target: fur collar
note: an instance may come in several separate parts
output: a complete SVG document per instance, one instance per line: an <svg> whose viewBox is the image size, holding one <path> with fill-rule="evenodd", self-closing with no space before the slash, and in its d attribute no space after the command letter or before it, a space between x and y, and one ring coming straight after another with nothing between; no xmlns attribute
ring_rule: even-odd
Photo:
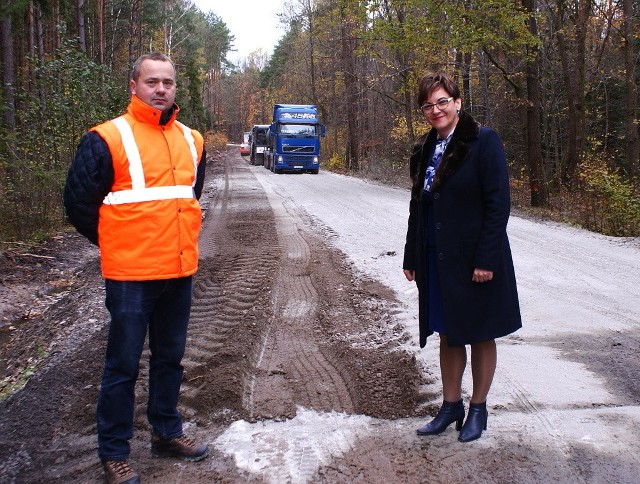
<svg viewBox="0 0 640 484"><path fill-rule="evenodd" d="M458 122L435 175L431 191L436 191L457 169L464 161L470 150L468 145L470 141L479 138L480 126L468 113L460 111ZM412 198L419 200L422 194L425 172L437 138L436 129L432 129L419 138L414 145L410 161L410 175L412 182Z"/></svg>

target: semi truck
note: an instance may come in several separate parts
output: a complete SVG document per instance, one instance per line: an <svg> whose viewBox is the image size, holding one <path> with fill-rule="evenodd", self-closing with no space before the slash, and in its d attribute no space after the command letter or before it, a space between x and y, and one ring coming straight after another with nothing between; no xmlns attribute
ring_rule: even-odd
<svg viewBox="0 0 640 484"><path fill-rule="evenodd" d="M264 151L268 143L268 137L269 125L254 125L252 128L249 140L250 160L252 165L263 165L264 159Z"/></svg>
<svg viewBox="0 0 640 484"><path fill-rule="evenodd" d="M268 144L264 151L264 167L275 173L288 172L308 172L318 174L320 166L320 138L325 136L326 132L325 126L320 124L317 107L313 105L274 104L272 123L269 128Z"/></svg>

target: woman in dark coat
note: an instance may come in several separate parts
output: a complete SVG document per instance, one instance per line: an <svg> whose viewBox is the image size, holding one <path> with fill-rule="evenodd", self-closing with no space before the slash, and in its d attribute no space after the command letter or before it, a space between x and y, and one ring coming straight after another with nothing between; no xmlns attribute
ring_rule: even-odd
<svg viewBox="0 0 640 484"><path fill-rule="evenodd" d="M418 92L419 107L432 129L416 142L410 160L410 174L413 185L403 267L407 280L416 282L419 292L420 347L425 347L427 337L436 332L440 335L440 362L444 401L436 417L417 431L419 435L440 434L454 421L459 432L459 441L466 442L479 438L486 427L488 415L486 401L496 368L497 353L495 339L509 334L522 327L514 269L506 230L510 209L509 183L506 160L501 140L495 131L478 125L471 116L461 110L460 90L451 78L444 74L430 74L420 80ZM466 422L461 386L467 360L466 345L470 345L473 390Z"/></svg>

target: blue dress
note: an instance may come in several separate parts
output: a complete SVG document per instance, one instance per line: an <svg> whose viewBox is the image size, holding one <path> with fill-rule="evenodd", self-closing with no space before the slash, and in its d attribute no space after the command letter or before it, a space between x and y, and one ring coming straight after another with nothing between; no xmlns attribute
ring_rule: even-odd
<svg viewBox="0 0 640 484"><path fill-rule="evenodd" d="M440 282L438 272L438 261L436 251L435 228L435 217L433 207L433 197L430 191L433 181L434 174L439 165L447 145L451 137L452 132L446 139L438 138L436 144L432 157L426 171L423 195L422 198L424 219L424 226L427 234L425 250L428 256L428 327L429 331L437 332L441 334L446 334L444 319Z"/></svg>
<svg viewBox="0 0 640 484"><path fill-rule="evenodd" d="M428 191L424 191L422 201L424 208L423 212L425 217L424 225L427 229L426 245L425 249L428 255L428 330L446 335L446 330L444 322L442 299L438 271L438 261L436 252L435 237L435 225L432 194Z"/></svg>

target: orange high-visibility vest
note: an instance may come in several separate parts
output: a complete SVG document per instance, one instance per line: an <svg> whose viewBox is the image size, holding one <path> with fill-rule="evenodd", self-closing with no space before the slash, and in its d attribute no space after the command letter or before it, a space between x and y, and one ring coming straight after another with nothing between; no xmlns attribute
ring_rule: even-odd
<svg viewBox="0 0 640 484"><path fill-rule="evenodd" d="M164 125L158 124L162 112L140 101L136 96L132 96L127 112L120 117L92 128L105 140L110 151L114 170L114 182L99 211L98 237L103 277L107 279L140 281L184 277L196 273L198 265L198 239L201 223L201 210L193 190L198 165L203 152L203 138L198 132L183 125L175 120L179 110L177 106L171 119Z"/></svg>

